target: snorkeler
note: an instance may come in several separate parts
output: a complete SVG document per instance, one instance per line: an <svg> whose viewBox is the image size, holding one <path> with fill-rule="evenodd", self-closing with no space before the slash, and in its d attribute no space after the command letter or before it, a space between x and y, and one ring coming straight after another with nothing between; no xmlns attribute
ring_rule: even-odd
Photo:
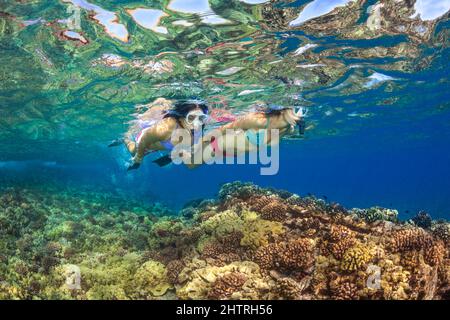
<svg viewBox="0 0 450 320"><path fill-rule="evenodd" d="M271 129L278 130L279 138L295 132L296 126L301 136L305 131L305 123L304 118L306 113L304 108L300 108L296 111L290 107L277 106L271 105L266 110L262 110L248 113L227 124L209 132L202 138L202 149L197 148L196 152L201 152L209 145L213 151L211 154L206 153L202 155L203 163L219 155L225 157L232 156L236 156L247 152L256 151L261 144L268 144L272 142ZM242 136L248 140L248 143L240 144L235 142Z"/></svg>
<svg viewBox="0 0 450 320"><path fill-rule="evenodd" d="M197 100L188 100L176 102L174 105L168 100L161 98L150 105L149 109L143 114L139 118L135 124L133 124L125 135L123 139L113 141L109 146L116 146L124 143L132 156L133 156L132 163L127 170L137 169L140 165L147 154L154 151L167 151L169 154L153 161L159 165L163 166L171 162L170 153L176 145L183 142L177 141L172 141L172 137L175 130L184 130L192 136L194 143L199 141L206 121L208 117L208 107L205 101Z"/></svg>

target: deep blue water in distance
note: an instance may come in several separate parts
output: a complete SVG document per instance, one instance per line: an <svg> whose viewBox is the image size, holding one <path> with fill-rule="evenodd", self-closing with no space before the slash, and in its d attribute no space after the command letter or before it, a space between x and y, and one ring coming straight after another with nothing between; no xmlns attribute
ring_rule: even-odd
<svg viewBox="0 0 450 320"><path fill-rule="evenodd" d="M125 173L122 166L116 162L117 154L107 149L105 158L97 162L78 163L71 161L44 164L40 162L10 163L6 169L20 179L29 180L30 175L40 180L45 175L48 179L79 184L97 184L103 188L129 193L131 197L150 201L160 201L174 209L178 209L189 200L215 197L222 183L238 180L255 183L262 186L284 189L303 195L311 194L343 205L348 208L359 207L382 206L399 210L400 217L405 219L414 215L420 210L425 210L437 218L450 218L450 196L450 151L448 147L448 137L436 134L432 138L404 143L380 139L374 135L362 134L356 137L336 137L317 141L306 138L302 141L283 143L280 149L280 163L278 175L260 176L260 165L208 165L192 170L176 165L160 168L147 161L140 170L132 173ZM382 128L378 135L382 136Z"/></svg>
<svg viewBox="0 0 450 320"><path fill-rule="evenodd" d="M259 167L254 165L227 165L207 166L193 170L178 167L162 170L151 166L146 174L139 175L136 180L145 179L149 189L157 189L160 197L166 202L176 205L203 196L214 196L222 183L238 180L249 181L265 186L285 189L303 195L310 193L319 197L338 202L347 207L367 207L376 205L398 209L403 218L413 215L420 210L425 210L437 217L449 217L450 199L449 195L450 185L450 152L446 141L434 141L429 145L377 145L377 141L360 138L361 145L345 139L337 139L330 145L319 145L309 142L293 145L284 145L280 151L280 172L274 176L259 176ZM360 147L367 144L373 144L373 150Z"/></svg>

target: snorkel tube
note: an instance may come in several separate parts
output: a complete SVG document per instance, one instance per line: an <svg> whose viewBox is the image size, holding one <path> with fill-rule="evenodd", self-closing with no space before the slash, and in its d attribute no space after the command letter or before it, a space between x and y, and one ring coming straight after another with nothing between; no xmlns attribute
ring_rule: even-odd
<svg viewBox="0 0 450 320"><path fill-rule="evenodd" d="M303 119L301 119L296 122L296 123L299 130L299 134L302 135L306 134L305 133L306 125L306 121Z"/></svg>
<svg viewBox="0 0 450 320"><path fill-rule="evenodd" d="M297 112L296 110L295 115L299 117L299 120L296 121L296 124L299 130L299 134L302 135L306 134L305 133L306 127L306 122L304 118L306 117L307 113L307 109L303 107L298 107Z"/></svg>

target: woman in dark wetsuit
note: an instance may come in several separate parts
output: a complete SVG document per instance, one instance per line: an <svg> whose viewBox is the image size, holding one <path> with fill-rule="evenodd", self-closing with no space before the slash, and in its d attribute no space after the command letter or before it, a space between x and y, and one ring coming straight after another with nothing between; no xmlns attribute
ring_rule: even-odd
<svg viewBox="0 0 450 320"><path fill-rule="evenodd" d="M173 107L166 110L164 116L159 120L146 126L141 127L136 136L132 137L130 133L125 134L125 138L111 143L110 146L116 146L122 143L126 145L128 150L133 157L132 163L127 170L137 169L143 161L145 155L153 151L161 151L165 150L170 152L180 141L173 141L173 134L175 130L186 130L188 134L193 135L194 141L198 133L201 133L208 116L208 107L205 101L197 100L183 100L175 103ZM170 163L170 156L168 155L154 161L161 166Z"/></svg>

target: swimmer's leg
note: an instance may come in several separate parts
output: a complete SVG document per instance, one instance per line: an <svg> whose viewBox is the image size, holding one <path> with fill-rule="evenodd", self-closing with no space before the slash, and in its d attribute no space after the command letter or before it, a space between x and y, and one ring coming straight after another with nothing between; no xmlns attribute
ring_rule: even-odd
<svg viewBox="0 0 450 320"><path fill-rule="evenodd" d="M131 155L134 156L136 152L137 146L136 148L136 143L133 139L125 138L122 138L114 140L107 146L110 147L114 147L119 146L123 144L125 145Z"/></svg>
<svg viewBox="0 0 450 320"><path fill-rule="evenodd" d="M143 156L141 155L138 157L136 157L137 149L137 144L133 140L125 139L124 138L124 143L126 146L128 150L133 157L133 162L132 164L128 166L127 171L134 170L139 168L142 161Z"/></svg>
<svg viewBox="0 0 450 320"><path fill-rule="evenodd" d="M131 155L134 156L136 154L137 146L135 141L131 139L126 138L122 140Z"/></svg>

